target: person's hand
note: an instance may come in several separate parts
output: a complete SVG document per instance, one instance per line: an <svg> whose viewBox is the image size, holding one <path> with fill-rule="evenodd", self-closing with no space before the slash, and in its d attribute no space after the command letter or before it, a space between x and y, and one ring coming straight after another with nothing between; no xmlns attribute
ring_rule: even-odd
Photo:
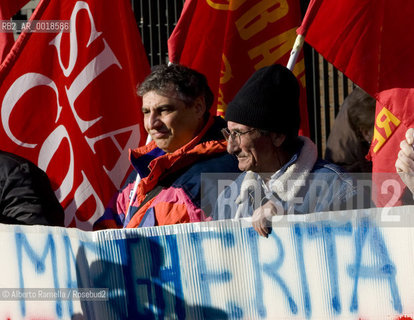
<svg viewBox="0 0 414 320"><path fill-rule="evenodd" d="M277 209L275 205L274 205L272 201L267 201L266 203L258 208L253 212L252 219L252 225L253 227L259 235L267 238L271 231L271 225L272 217L277 214Z"/></svg>
<svg viewBox="0 0 414 320"><path fill-rule="evenodd" d="M402 180L414 195L414 151L413 147L414 141L414 128L409 128L406 133L406 139L400 143L400 150L398 154L398 157L395 164L396 169L400 176Z"/></svg>

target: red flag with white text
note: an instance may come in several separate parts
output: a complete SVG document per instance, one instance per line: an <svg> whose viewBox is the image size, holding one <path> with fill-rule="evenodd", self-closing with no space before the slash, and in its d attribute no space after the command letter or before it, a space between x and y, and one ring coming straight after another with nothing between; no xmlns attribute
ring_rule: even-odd
<svg viewBox="0 0 414 320"><path fill-rule="evenodd" d="M414 45L412 38L414 27L412 20L414 13L414 2L402 0L368 0L364 1L356 0L341 1L329 0L317 1L320 6L307 32L306 41L355 83L377 99L376 116L373 140L371 146L370 155L373 161L373 178L377 184L378 189L374 197L377 206L389 206L401 204L400 197L404 188L403 183L395 173L395 163L399 149L399 144L404 138L407 128L414 125L414 76L414 60L412 56Z"/></svg>
<svg viewBox="0 0 414 320"><path fill-rule="evenodd" d="M183 12L168 42L170 62L178 63L191 67L206 75L210 86L216 98L214 111L219 115L224 115L227 105L241 87L256 70L265 66L278 63L286 66L296 35L295 31L301 20L299 0L278 1L274 0L225 0L205 0L201 1L187 0L184 4ZM309 135L309 129L305 89L305 73L303 56L301 55L293 71L301 85L301 115L302 121L300 134Z"/></svg>
<svg viewBox="0 0 414 320"><path fill-rule="evenodd" d="M65 210L65 225L89 230L103 212L106 204L125 179L130 170L128 158L128 149L145 143L146 134L142 124L141 102L136 93L136 86L150 71L129 0L81 0L41 0L30 20L43 22L31 27L34 32L23 32L0 67L0 102L1 118L0 133L1 149L18 154L31 160L47 173L57 196Z"/></svg>

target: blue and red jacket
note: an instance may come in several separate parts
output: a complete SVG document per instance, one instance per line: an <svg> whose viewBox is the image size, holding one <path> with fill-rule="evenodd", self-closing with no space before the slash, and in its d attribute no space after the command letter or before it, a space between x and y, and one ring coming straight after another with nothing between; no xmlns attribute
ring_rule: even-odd
<svg viewBox="0 0 414 320"><path fill-rule="evenodd" d="M124 186L112 199L104 214L94 225L94 230L110 228L130 228L148 226L165 225L209 220L210 208L214 208L214 203L217 198L217 181L207 179L202 188L211 195L203 194L203 208L201 208L201 196L202 173L214 173L239 172L236 158L226 152L226 143L220 131L227 125L221 117L210 117L204 129L191 141L173 153L166 153L157 147L154 142L130 151L130 160L134 170L128 178ZM141 177L135 195L132 195L137 174ZM145 197L156 189L156 195L142 205ZM131 195L134 197L130 206Z"/></svg>

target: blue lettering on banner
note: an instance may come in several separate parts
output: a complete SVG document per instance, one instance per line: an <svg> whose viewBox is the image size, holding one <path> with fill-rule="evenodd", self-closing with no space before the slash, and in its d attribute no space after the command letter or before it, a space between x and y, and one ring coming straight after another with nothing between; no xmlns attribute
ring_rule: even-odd
<svg viewBox="0 0 414 320"><path fill-rule="evenodd" d="M54 284L54 288L60 288L59 285L57 269L57 261L56 256L55 243L52 234L48 234L46 238L46 243L44 247L43 251L40 256L33 249L30 245L25 234L17 231L15 235L18 265L20 289L24 289L25 287L23 272L23 251L26 253L29 260L35 268L35 273L41 274L46 272L46 266L45 264L47 255L50 250L50 256L53 275ZM56 313L60 319L62 316L62 302L59 296L56 300ZM21 313L24 317L26 315L26 311L25 300L21 298L20 303Z"/></svg>
<svg viewBox="0 0 414 320"><path fill-rule="evenodd" d="M297 314L298 308L289 289L286 284L277 272L278 269L282 266L284 259L284 251L282 243L279 237L273 231L269 238L274 239L279 253L279 257L275 261L271 263L263 264L263 271L267 274L277 282L288 301L290 309L293 314Z"/></svg>
<svg viewBox="0 0 414 320"><path fill-rule="evenodd" d="M159 319L169 318L169 314L165 314L166 306L165 302L173 300L174 302L172 313L179 319L186 319L185 306L185 302L183 293L178 250L176 235L170 235L163 237L153 237L145 239L143 238L136 243L140 247L145 247L147 256L143 261L149 261L149 276L145 277L140 275L134 279L133 283L140 287L144 286L147 294L149 308L140 313L136 309L135 314L141 317L152 318L155 316ZM128 246L130 249L134 247L129 239ZM169 257L170 265L166 265L167 261L166 257ZM169 289L165 290L167 284ZM135 298L141 300L139 296ZM129 290L131 293L135 290ZM124 251L130 252L129 249ZM169 296L173 293L173 297ZM130 261L130 256L127 260Z"/></svg>
<svg viewBox="0 0 414 320"><path fill-rule="evenodd" d="M300 224L298 223L293 225L294 240L296 248L296 255L300 277L302 293L302 297L304 302L304 309L306 318L310 318L312 313L310 295L305 266L303 250L303 231Z"/></svg>
<svg viewBox="0 0 414 320"><path fill-rule="evenodd" d="M253 304L261 318L265 318L267 314L266 309L263 303L263 282L261 270L259 262L258 233L252 228L248 228L246 231L248 235L248 241L253 264L254 278L254 289L255 287L254 294L255 298Z"/></svg>
<svg viewBox="0 0 414 320"><path fill-rule="evenodd" d="M350 309L351 312L358 312L358 290L359 278L366 279L384 279L388 280L390 288L391 296L393 303L393 308L400 313L402 312L402 306L395 277L396 273L396 269L390 258L383 238L377 226L371 224L368 218L364 218L359 221L358 227L355 233L355 264L348 266L348 273L354 280L354 284ZM362 251L367 242L368 235L369 237L369 242L372 254L376 256L381 264L382 265L368 266L364 266L361 264L362 258Z"/></svg>
<svg viewBox="0 0 414 320"><path fill-rule="evenodd" d="M86 256L85 252L87 248L92 252L96 252L96 248L95 244L82 241L76 241L77 247L77 254L76 256L72 246L71 240L68 235L63 235L62 240L64 245L65 255L66 268L60 270L61 275L63 274L65 279L64 284L65 282L64 288L74 289L77 288L88 288L95 287L90 278L89 265ZM72 316L74 314L73 307L73 300L74 299L71 298L67 299L68 314ZM75 269L75 274L72 275L72 270L73 266ZM64 275L63 271L67 270Z"/></svg>
<svg viewBox="0 0 414 320"><path fill-rule="evenodd" d="M326 254L326 260L329 278L328 286L330 284L331 298L331 304L334 311L337 315L341 313L341 304L338 281L338 267L335 236L338 235L345 235L352 236L352 224L349 222L342 225L332 222L324 221L319 224L308 224L307 227L308 236L310 239L318 237L322 237Z"/></svg>
<svg viewBox="0 0 414 320"><path fill-rule="evenodd" d="M175 234L165 237L166 247L162 246L161 239L160 237L152 237L150 244L151 253L155 252L156 248L165 248L170 256L171 264L169 267L165 266L165 261L162 261L162 255L151 255L152 259L152 270L151 274L155 285L156 301L156 307L157 305L159 319L164 319L165 301L164 302L163 289L165 283L172 283L174 287L173 291L175 296L174 311L178 318L179 319L185 319L185 311L183 303L183 299L182 284L180 272L177 242Z"/></svg>
<svg viewBox="0 0 414 320"><path fill-rule="evenodd" d="M201 232L199 233L191 233L190 238L191 244L195 250L196 261L199 269L199 278L201 290L201 304L207 306L211 306L211 295L209 286L214 283L224 282L223 283L229 282L232 278L232 273L228 270L217 272L213 272L208 270L204 254L203 245L203 241L214 239L219 239L222 245L227 248L235 247L234 234L226 232ZM213 309L206 308L202 309L204 318L213 318L217 315ZM240 308L233 303L231 303L227 306L230 307L240 316Z"/></svg>
<svg viewBox="0 0 414 320"><path fill-rule="evenodd" d="M65 245L66 267L67 273L66 278L66 287L69 288L76 288L78 287L78 283L76 275L75 274L73 279L71 269L72 263L76 264L76 257L73 251L72 246L70 240L68 236L64 236L63 239ZM70 315L73 315L73 305L72 300L71 298L68 302L68 311Z"/></svg>

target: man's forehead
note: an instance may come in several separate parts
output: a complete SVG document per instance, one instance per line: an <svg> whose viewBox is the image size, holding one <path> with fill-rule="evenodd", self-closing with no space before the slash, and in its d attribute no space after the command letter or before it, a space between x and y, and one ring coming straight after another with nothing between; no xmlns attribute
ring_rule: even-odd
<svg viewBox="0 0 414 320"><path fill-rule="evenodd" d="M241 131L253 129L253 127L252 127L238 123L230 121L228 121L227 124L228 129L231 130L237 130Z"/></svg>
<svg viewBox="0 0 414 320"><path fill-rule="evenodd" d="M167 93L161 92L163 93L154 90L148 92L143 95L143 104L149 106L155 103L156 104L163 104L167 103L171 104L179 102L182 102L182 100L178 98L176 93L173 91Z"/></svg>

